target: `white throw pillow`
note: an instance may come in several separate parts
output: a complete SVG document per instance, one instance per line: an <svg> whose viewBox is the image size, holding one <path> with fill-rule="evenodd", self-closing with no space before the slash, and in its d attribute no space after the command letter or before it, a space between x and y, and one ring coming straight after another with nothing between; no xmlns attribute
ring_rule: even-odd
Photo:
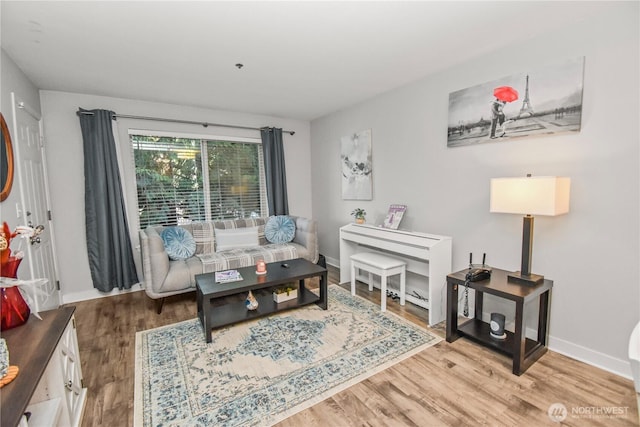
<svg viewBox="0 0 640 427"><path fill-rule="evenodd" d="M233 249L239 249L259 246L258 231L258 227L244 227L246 228L228 229L215 229L216 252Z"/></svg>

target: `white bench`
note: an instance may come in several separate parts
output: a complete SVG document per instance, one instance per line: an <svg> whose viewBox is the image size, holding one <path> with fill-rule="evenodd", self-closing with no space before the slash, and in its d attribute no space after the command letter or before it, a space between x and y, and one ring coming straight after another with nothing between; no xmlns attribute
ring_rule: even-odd
<svg viewBox="0 0 640 427"><path fill-rule="evenodd" d="M351 267L351 295L356 295L355 287L356 283L356 270L359 269L365 271L369 274L369 291L373 291L373 273L381 277L381 311L386 311L387 277L400 274L400 304L405 306L406 276L406 263L401 260L376 253L366 252L362 252L350 255Z"/></svg>

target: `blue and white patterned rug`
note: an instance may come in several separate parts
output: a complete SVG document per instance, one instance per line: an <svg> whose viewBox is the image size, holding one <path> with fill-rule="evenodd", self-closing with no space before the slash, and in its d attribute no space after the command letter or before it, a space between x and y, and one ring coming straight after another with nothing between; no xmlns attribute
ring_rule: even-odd
<svg viewBox="0 0 640 427"><path fill-rule="evenodd" d="M207 345L199 320L195 319L136 333L134 421L136 426L262 426L271 425L379 372L400 361L442 340L422 328L388 312L382 313L379 306L358 297L352 297L349 291L332 284L329 288L329 309L325 311L313 305L213 331L213 342Z"/></svg>

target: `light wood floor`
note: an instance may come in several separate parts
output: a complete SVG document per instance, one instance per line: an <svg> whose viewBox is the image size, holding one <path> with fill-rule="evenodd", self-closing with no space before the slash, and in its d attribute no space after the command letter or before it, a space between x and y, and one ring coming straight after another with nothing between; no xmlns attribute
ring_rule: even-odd
<svg viewBox="0 0 640 427"><path fill-rule="evenodd" d="M548 408L555 403L563 403L569 412L563 424L570 426L638 426L638 413L635 393L631 381L550 351L519 377L511 374L511 363L508 358L464 339L450 344L444 341L283 421L280 427L301 426L524 426L557 425L547 415ZM135 332L144 330L196 317L195 293L168 298L161 315L156 314L153 302L141 291L74 304L83 374L88 393L82 426L133 426ZM427 311L407 303L404 308L388 299L388 309L418 324L426 325ZM380 291L369 293L366 286L361 284L357 293L379 304ZM339 271L329 266L329 283L338 283ZM444 338L444 321L432 331ZM603 411L618 411L615 417L603 415Z"/></svg>

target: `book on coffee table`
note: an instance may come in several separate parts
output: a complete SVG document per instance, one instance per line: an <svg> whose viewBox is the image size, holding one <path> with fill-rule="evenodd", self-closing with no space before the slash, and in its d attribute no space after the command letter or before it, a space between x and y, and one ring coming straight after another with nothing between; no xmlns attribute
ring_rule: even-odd
<svg viewBox="0 0 640 427"><path fill-rule="evenodd" d="M226 283L244 280L241 275L237 270L227 270L225 271L215 272L215 283Z"/></svg>

